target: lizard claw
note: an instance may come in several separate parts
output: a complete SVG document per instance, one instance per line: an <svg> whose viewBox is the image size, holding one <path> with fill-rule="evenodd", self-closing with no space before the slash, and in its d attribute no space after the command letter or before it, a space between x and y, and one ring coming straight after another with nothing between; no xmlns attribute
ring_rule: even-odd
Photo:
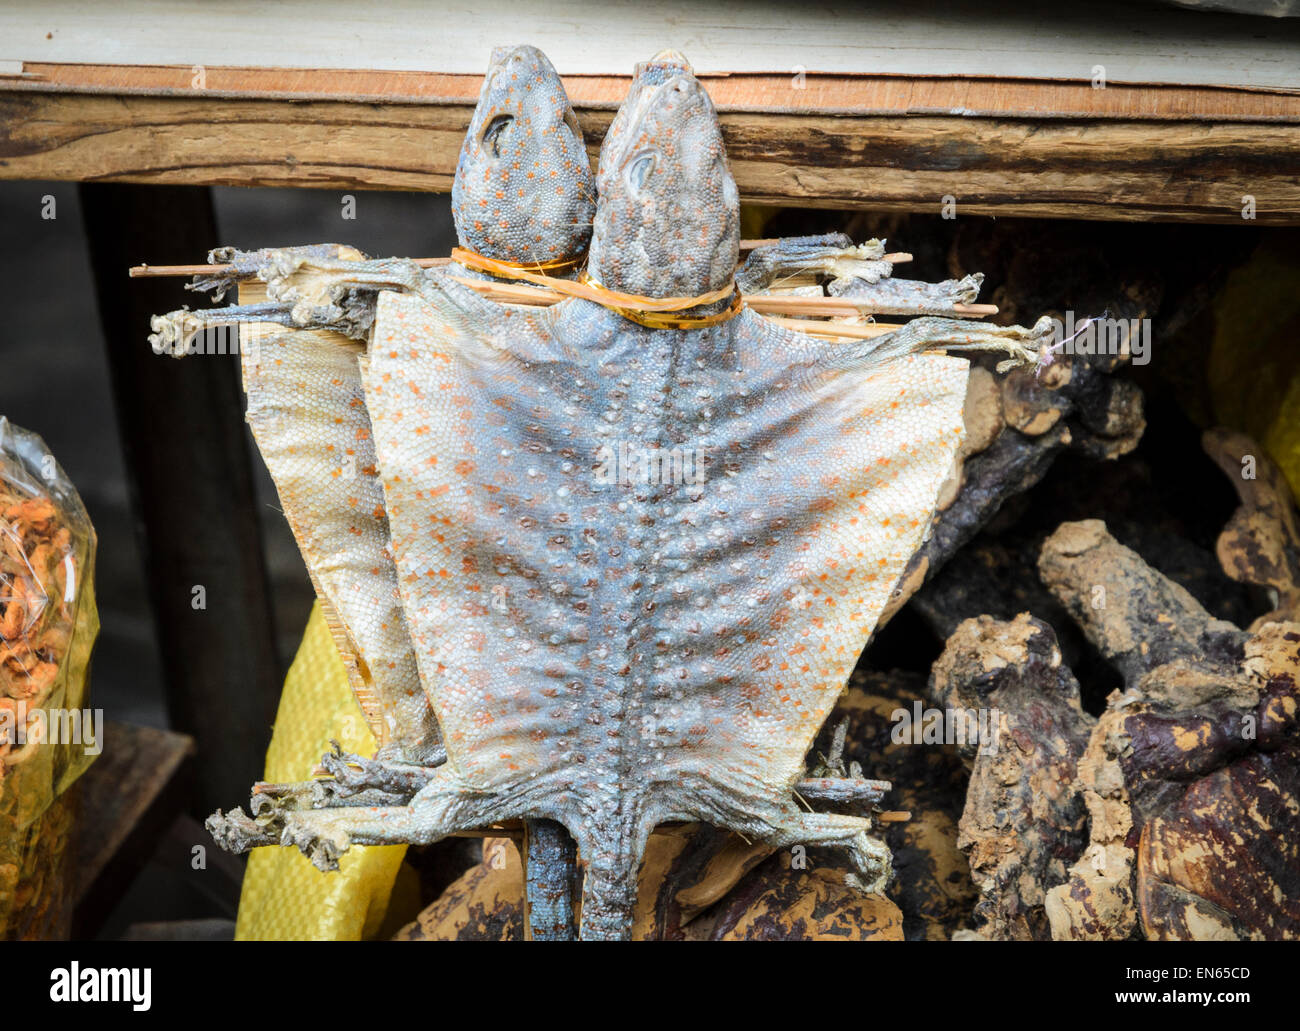
<svg viewBox="0 0 1300 1031"><path fill-rule="evenodd" d="M279 845L296 847L309 858L315 867L324 872L336 871L339 867L338 857L350 848L350 838L345 828L334 817L338 815L318 810L287 813L279 839Z"/></svg>
<svg viewBox="0 0 1300 1031"><path fill-rule="evenodd" d="M155 354L167 354L177 357L185 357L188 346L195 336L204 329L204 324L200 318L187 309L181 309L159 316L151 316L149 342Z"/></svg>
<svg viewBox="0 0 1300 1031"><path fill-rule="evenodd" d="M232 811L224 814L219 810L207 818L204 826L222 849L235 854L241 854L260 846L274 844L279 840L278 829L267 825L249 816L239 807Z"/></svg>
<svg viewBox="0 0 1300 1031"><path fill-rule="evenodd" d="M320 766L333 780L316 782L331 801L367 792L378 792L386 796L389 804L404 804L416 795L433 776L433 769L380 758L367 758L356 754L344 752L337 741L332 741L333 750L321 757Z"/></svg>

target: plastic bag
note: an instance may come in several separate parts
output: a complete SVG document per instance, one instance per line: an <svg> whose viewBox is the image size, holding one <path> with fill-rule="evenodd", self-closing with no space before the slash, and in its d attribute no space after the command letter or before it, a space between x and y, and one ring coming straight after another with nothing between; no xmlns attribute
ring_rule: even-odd
<svg viewBox="0 0 1300 1031"><path fill-rule="evenodd" d="M66 938L74 896L68 872L71 855L67 845L75 814L75 794L67 791L102 748L102 716L85 707L90 654L99 625L92 588L96 536L78 494L41 439L0 417L0 939Z"/></svg>

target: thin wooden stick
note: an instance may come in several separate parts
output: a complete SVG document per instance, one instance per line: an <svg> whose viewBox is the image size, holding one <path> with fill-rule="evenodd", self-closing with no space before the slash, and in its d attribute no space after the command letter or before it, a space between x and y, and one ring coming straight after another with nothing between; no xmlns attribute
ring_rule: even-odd
<svg viewBox="0 0 1300 1031"><path fill-rule="evenodd" d="M128 269L129 278L148 278L205 275L228 271L231 266L224 264L173 265L157 265L141 264ZM452 263L450 257L410 259L416 264L425 268L445 266ZM896 264L910 262L913 256L906 252L895 252L883 256L881 260ZM751 250L757 247L776 243L776 240L741 240L741 250Z"/></svg>
<svg viewBox="0 0 1300 1031"><path fill-rule="evenodd" d="M857 316L870 313L864 307L838 297L809 297L778 295L757 295L744 297L744 305L763 315L794 316L803 315L824 317ZM545 288L497 281L473 280L466 277L450 276L454 280L496 302L540 306L552 305L563 299L562 295ZM838 336L868 337L891 331L896 325L877 332L852 332L871 328L847 324L819 322L793 326L807 331L831 333ZM976 317L997 313L996 305L953 305L954 312ZM835 332L841 329L849 332Z"/></svg>
<svg viewBox="0 0 1300 1031"><path fill-rule="evenodd" d="M745 297L745 305L760 313L790 315L806 314L827 317L840 315L851 316L871 313L870 306L839 297L794 296L778 295L754 295ZM998 306L991 304L973 304L955 303L947 309L955 314L977 318L997 314Z"/></svg>
<svg viewBox="0 0 1300 1031"><path fill-rule="evenodd" d="M876 821L882 823L891 823L906 822L910 820L912 815L910 811L885 811L874 814Z"/></svg>
<svg viewBox="0 0 1300 1031"><path fill-rule="evenodd" d="M487 827L455 831L449 837L505 837L521 841L524 836L524 822L520 820L506 820ZM910 821L912 815L911 811L883 811L872 814L877 823L897 823ZM659 829L678 829L688 825L680 820L657 825Z"/></svg>
<svg viewBox="0 0 1300 1031"><path fill-rule="evenodd" d="M903 324L885 323L844 323L782 317L770 314L764 314L766 319L785 328L796 330L811 336L832 339L871 339L901 329Z"/></svg>

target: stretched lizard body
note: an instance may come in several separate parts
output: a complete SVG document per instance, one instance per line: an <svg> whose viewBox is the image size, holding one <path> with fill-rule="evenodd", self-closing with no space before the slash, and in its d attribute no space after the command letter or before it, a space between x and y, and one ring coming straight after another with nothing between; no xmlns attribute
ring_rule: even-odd
<svg viewBox="0 0 1300 1031"><path fill-rule="evenodd" d="M363 348L328 330L364 335L373 321L376 273L382 271L382 285L419 289L427 278L448 274L403 262L347 261L337 245L219 255L233 264L226 276L204 280L204 288L224 290L232 277L255 269L266 280L316 259L372 279L319 294L304 289L300 278L293 291L264 304L229 308L210 315L204 324L248 321L243 359L248 421L277 486L282 507L297 540L347 668L353 689L386 758L422 766L434 766L444 758L436 723L421 684L389 549L389 529L369 415L363 399L359 360ZM453 212L461 244L503 260L580 258L586 250L595 198L586 153L564 87L546 57L534 47L522 46L495 50L462 149L453 191ZM177 313L170 319L192 331L204 313ZM271 332L267 321L314 332ZM476 275L457 265L455 274Z"/></svg>
<svg viewBox="0 0 1300 1031"><path fill-rule="evenodd" d="M698 819L781 845L831 843L849 847L867 884L882 884L889 862L865 818L804 812L793 798L807 748L839 693L924 528L961 436L967 361L917 350L970 339L971 324L942 323L840 350L747 313L703 329L650 330L588 300L570 300L540 312L495 305L450 282L439 297L382 297L366 383L392 520L394 551L422 671L447 736L449 761L404 814L393 812L357 832L433 834L488 818L545 816L563 823L578 841L585 865L583 937L623 937L630 927L636 867L656 823ZM655 297L700 295L729 283L738 247L738 200L711 102L694 77L684 70L635 87L601 156L589 275L612 290ZM655 475L608 473L630 447L659 463ZM690 455L690 479L670 471Z"/></svg>
<svg viewBox="0 0 1300 1031"><path fill-rule="evenodd" d="M300 846L327 869L348 843L422 842L512 817L556 819L577 839L584 865L582 936L615 939L630 934L638 862L656 824L698 819L780 846L828 844L846 846L866 887L881 887L890 863L867 818L805 811L794 798L808 750L922 536L960 440L968 362L938 348L995 348L1026 358L1045 332L924 318L868 342L831 346L745 310L718 325L653 330L589 300L571 299L544 310L500 305L443 276L413 294L382 292L362 380L387 504L396 576L421 678L443 730L448 757L407 805L285 811L265 837ZM685 63L662 59L635 83L601 152L589 277L611 290L654 297L696 297L728 287L738 258L738 201L712 103ZM233 820L214 829L236 844L262 843L258 828ZM725 309L725 298L687 315Z"/></svg>

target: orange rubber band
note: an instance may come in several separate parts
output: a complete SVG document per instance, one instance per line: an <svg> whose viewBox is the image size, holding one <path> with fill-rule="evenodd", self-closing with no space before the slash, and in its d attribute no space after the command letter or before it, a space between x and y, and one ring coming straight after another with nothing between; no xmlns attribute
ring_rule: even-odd
<svg viewBox="0 0 1300 1031"><path fill-rule="evenodd" d="M523 280L568 296L588 300L615 311L627 318L652 328L693 328L717 324L735 316L742 306L742 300L734 281L716 290L695 297L653 298L610 290L585 274L577 281L557 278L531 271L527 267L494 259L458 247L452 249L451 258L464 265L502 278ZM654 318L656 316L719 302L729 298L733 299L727 309L711 315Z"/></svg>
<svg viewBox="0 0 1300 1031"><path fill-rule="evenodd" d="M580 267L586 261L586 252L572 258L559 258L536 262L514 262L501 259L494 259L463 248L457 247L452 250L451 259L469 267L476 267L483 271L494 271L484 266L490 265L499 270L502 278L513 278L508 272L530 271L538 273L565 271Z"/></svg>

